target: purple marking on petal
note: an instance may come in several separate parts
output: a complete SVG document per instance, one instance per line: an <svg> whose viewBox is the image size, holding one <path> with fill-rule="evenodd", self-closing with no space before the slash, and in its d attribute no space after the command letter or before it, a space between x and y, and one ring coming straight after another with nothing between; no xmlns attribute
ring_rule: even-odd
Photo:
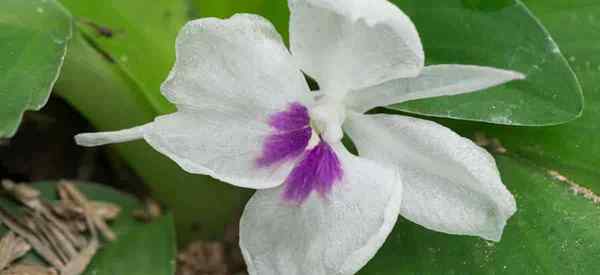
<svg viewBox="0 0 600 275"><path fill-rule="evenodd" d="M270 116L269 121L269 125L275 129L281 131L291 131L301 129L309 126L310 120L308 109L300 103L290 103L286 111L276 113Z"/></svg>
<svg viewBox="0 0 600 275"><path fill-rule="evenodd" d="M325 197L331 190L336 181L341 180L343 172L340 162L336 154L333 150L330 145L322 140L316 147L306 152L302 161L298 163L286 179L283 196L284 200L300 203L304 202L309 196L313 190Z"/></svg>
<svg viewBox="0 0 600 275"><path fill-rule="evenodd" d="M313 131L310 127L310 119L308 109L300 103L291 103L285 111L275 113L269 117L269 125L275 130L272 134L266 137L263 144L262 155L255 160L258 167L266 167L284 160L288 160L301 154L308 145Z"/></svg>
<svg viewBox="0 0 600 275"><path fill-rule="evenodd" d="M259 167L266 167L281 161L300 155L308 144L311 137L312 131L309 127L297 130L285 132L278 134L273 134L267 137L263 145L263 149L262 156L255 161Z"/></svg>

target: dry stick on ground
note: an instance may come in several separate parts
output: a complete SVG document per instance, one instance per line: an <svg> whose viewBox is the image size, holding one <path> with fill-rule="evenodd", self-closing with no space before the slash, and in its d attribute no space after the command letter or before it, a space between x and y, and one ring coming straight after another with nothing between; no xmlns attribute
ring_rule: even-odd
<svg viewBox="0 0 600 275"><path fill-rule="evenodd" d="M77 238L71 230L53 214L51 210L52 208L48 203L41 200L39 191L25 184L16 184L7 180L3 180L2 183L4 189L10 192L16 200L20 202L32 210L40 212L47 219L71 242L77 247L80 248L84 245L81 238Z"/></svg>
<svg viewBox="0 0 600 275"><path fill-rule="evenodd" d="M11 267L6 270L0 272L0 275L58 275L55 269L33 264L18 264Z"/></svg>
<svg viewBox="0 0 600 275"><path fill-rule="evenodd" d="M106 239L110 241L115 241L116 237L115 233L110 229L104 219L103 219L98 215L93 210L92 206L87 198L78 190L77 190L73 184L65 181L61 181L58 185L59 190L63 192L74 202L85 211L95 226Z"/></svg>
<svg viewBox="0 0 600 275"><path fill-rule="evenodd" d="M12 194L15 199L26 206L25 215L19 220L0 207L0 220L11 230L20 235L31 244L38 253L49 263L54 266L57 270L39 266L23 265L17 265L1 272L0 275L42 275L59 274L55 271L60 270L60 275L79 275L83 273L98 250L99 246L98 229L109 240L113 240L115 236L105 223L105 219L114 219L120 212L119 206L109 203L90 201L72 184L65 182L60 183L58 187L59 194L62 199L59 207L52 205L41 199L39 191L29 186L2 181L4 188ZM81 233L86 231L90 232L91 236L88 242ZM80 223L71 223L66 221L76 221ZM0 261L3 261L2 254L0 254ZM54 215L60 215L64 220Z"/></svg>
<svg viewBox="0 0 600 275"><path fill-rule="evenodd" d="M0 270L4 270L9 264L25 255L29 251L31 250L31 247L23 238L19 237L13 232L8 232L0 241Z"/></svg>
<svg viewBox="0 0 600 275"><path fill-rule="evenodd" d="M62 262L48 246L31 232L30 229L23 225L4 209L0 207L0 219L9 229L17 234L26 240L38 253L44 259L53 266L58 269L64 268L64 264Z"/></svg>
<svg viewBox="0 0 600 275"><path fill-rule="evenodd" d="M99 245L98 240L98 234L96 228L93 223L89 207L85 206L84 209L88 210L85 214L86 222L91 234L91 239L87 247L82 250L79 255L73 258L64 268L60 270L60 275L78 275L83 273L96 253Z"/></svg>

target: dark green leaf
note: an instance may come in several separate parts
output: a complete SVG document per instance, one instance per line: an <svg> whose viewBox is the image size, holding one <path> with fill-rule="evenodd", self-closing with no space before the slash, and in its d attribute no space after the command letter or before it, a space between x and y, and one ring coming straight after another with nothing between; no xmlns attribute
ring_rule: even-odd
<svg viewBox="0 0 600 275"><path fill-rule="evenodd" d="M502 241L498 243L489 242L473 237L454 236L431 231L404 220L400 221L382 249L360 274L364 275L379 274L568 274L598 274L600 270L597 260L600 256L600 235L597 229L600 225L600 207L589 200L573 193L569 184L553 179L543 169L531 163L521 160L502 156L497 158L505 182L516 198L519 209L516 215L509 220Z"/></svg>
<svg viewBox="0 0 600 275"><path fill-rule="evenodd" d="M600 24L595 18L600 12L600 4L592 0L580 0L565 2L560 0L542 1L527 0L533 11L548 28L570 61L578 77L582 82L587 104L582 117L573 122L560 126L537 128L525 128L442 121L446 124L461 131L463 135L473 137L475 133L485 134L490 139L497 138L508 151L507 155L497 157L504 181L516 197L519 211L508 223L503 240L496 245L475 238L451 236L429 231L406 221L400 221L384 248L362 274L598 274L600 270L596 260L600 255L598 224L600 213L600 205L592 203L599 198L593 191L600 192L600 174L597 169L600 165L600 142L598 138L600 114L600 81L597 77L600 63L600 59L595 53L600 44L600 32L594 31ZM488 5L499 1L485 1Z"/></svg>
<svg viewBox="0 0 600 275"><path fill-rule="evenodd" d="M111 224L111 228L117 233L118 239L114 242L102 246L88 267L84 275L112 275L116 274L139 275L172 275L175 270L174 264L176 251L175 235L172 216L166 215L148 224L137 221L130 215L134 209L140 209L144 206L133 197L124 194L105 186L85 183L76 185L89 199L114 203L121 207L122 211L118 218ZM56 200L56 183L35 183L35 187L41 190L44 197L50 200ZM3 197L0 201L0 205L14 210L16 205Z"/></svg>
<svg viewBox="0 0 600 275"><path fill-rule="evenodd" d="M600 110L600 57L596 52L600 45L600 20L595 20L600 12L600 2L589 0L579 0L566 2L559 0L549 1L526 1L553 35L565 54L571 62L574 69L583 86L586 102L586 107L582 117L571 123L555 127L533 128L486 126L470 124L450 123L454 128L462 129L464 135L471 136L478 131L499 139L510 152L535 161L539 164L560 172L584 186L600 193L600 173L598 169L600 162Z"/></svg>
<svg viewBox="0 0 600 275"><path fill-rule="evenodd" d="M58 76L72 31L71 16L54 0L33 0L29 1L17 0L1 0L0 5L0 99L2 103L0 110L0 138L13 136L21 121L23 113L28 110L38 110L45 105L55 81Z"/></svg>
<svg viewBox="0 0 600 275"><path fill-rule="evenodd" d="M77 25L85 31L91 41L103 52L107 58L120 65L138 84L154 108L162 114L175 109L160 93L159 86L166 78L175 58L175 39L178 32L187 19L187 12L185 1L159 0L150 2L143 0L60 0L74 15L77 19Z"/></svg>
<svg viewBox="0 0 600 275"><path fill-rule="evenodd" d="M488 66L518 71L527 75L527 80L515 82L478 93L449 97L421 100L390 106L394 109L424 115L465 120L480 121L498 124L536 126L559 124L573 120L581 114L583 103L580 86L557 45L543 27L521 2L510 0L483 1L477 0L394 0L397 5L410 15L417 27L422 39L429 64L470 64Z"/></svg>

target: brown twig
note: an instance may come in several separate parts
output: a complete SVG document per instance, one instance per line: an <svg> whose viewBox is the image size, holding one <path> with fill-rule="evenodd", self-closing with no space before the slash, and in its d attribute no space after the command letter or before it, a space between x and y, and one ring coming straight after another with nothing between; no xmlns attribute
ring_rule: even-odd
<svg viewBox="0 0 600 275"><path fill-rule="evenodd" d="M43 258L50 264L56 268L60 269L64 268L64 264L62 262L49 247L32 232L4 209L0 207L0 219L9 229L17 234L26 240L38 253Z"/></svg>
<svg viewBox="0 0 600 275"><path fill-rule="evenodd" d="M61 181L58 185L59 190L62 190L64 194L68 195L69 198L85 211L87 217L89 217L93 223L98 229L103 236L105 238L110 241L116 240L116 235L108 226L104 219L101 218L94 210L88 199L78 190L77 190L73 184L66 181Z"/></svg>
<svg viewBox="0 0 600 275"><path fill-rule="evenodd" d="M12 232L8 232L0 241L0 270L4 270L9 264L25 255L29 251L31 250L31 246L23 239L19 237Z"/></svg>

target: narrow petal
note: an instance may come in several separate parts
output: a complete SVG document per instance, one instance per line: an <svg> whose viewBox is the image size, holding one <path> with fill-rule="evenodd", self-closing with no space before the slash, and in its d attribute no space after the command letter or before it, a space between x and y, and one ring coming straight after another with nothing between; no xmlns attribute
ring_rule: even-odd
<svg viewBox="0 0 600 275"><path fill-rule="evenodd" d="M376 86L356 91L351 91L348 97L348 104L355 110L362 113L375 107L386 106L407 101L418 99L442 96L448 96L479 91L511 81L525 79L524 75L517 72L487 67L464 65L435 65L425 67L420 75L415 78L396 79Z"/></svg>
<svg viewBox="0 0 600 275"><path fill-rule="evenodd" d="M309 88L298 66L295 65L280 36L270 22L260 16L240 14L227 19L206 18L188 22L179 33L176 44L177 59L168 79L162 85L163 94L176 105L217 108L222 105L226 108L235 107L246 110L253 110L250 116L259 113L268 113L281 110L290 102L300 102L306 104L310 99L308 95Z"/></svg>
<svg viewBox="0 0 600 275"><path fill-rule="evenodd" d="M423 66L424 55L419 36L413 23L401 10L386 0L288 0L291 12L290 25L290 37L291 51L303 70L319 82L320 87L329 90L357 89L375 85L396 78L417 76Z"/></svg>
<svg viewBox="0 0 600 275"><path fill-rule="evenodd" d="M384 115L360 115L355 113L350 115L345 129L356 145L361 156L381 162L395 165L401 170L404 187L404 193L401 211L403 216L427 228L451 234L472 235L495 241L500 240L502 232L507 220L517 210L514 198L502 183L494 160L490 154L467 139L461 137L449 129L430 121L407 117Z"/></svg>
<svg viewBox="0 0 600 275"><path fill-rule="evenodd" d="M339 157L345 173L340 184L335 186L326 200L314 193L301 205L287 203L282 199L283 187L257 191L246 207L240 224L240 243L250 275L310 275L354 274L371 259L383 243L396 222L402 195L402 186L397 172L374 162L351 155L342 147L338 145L333 147Z"/></svg>
<svg viewBox="0 0 600 275"><path fill-rule="evenodd" d="M75 136L75 140L78 145L88 147L98 146L110 144L115 143L119 143L132 141L142 139L144 134L144 128L147 125L142 125L144 126L140 126L128 129L117 131L109 132L89 133L79 134Z"/></svg>

